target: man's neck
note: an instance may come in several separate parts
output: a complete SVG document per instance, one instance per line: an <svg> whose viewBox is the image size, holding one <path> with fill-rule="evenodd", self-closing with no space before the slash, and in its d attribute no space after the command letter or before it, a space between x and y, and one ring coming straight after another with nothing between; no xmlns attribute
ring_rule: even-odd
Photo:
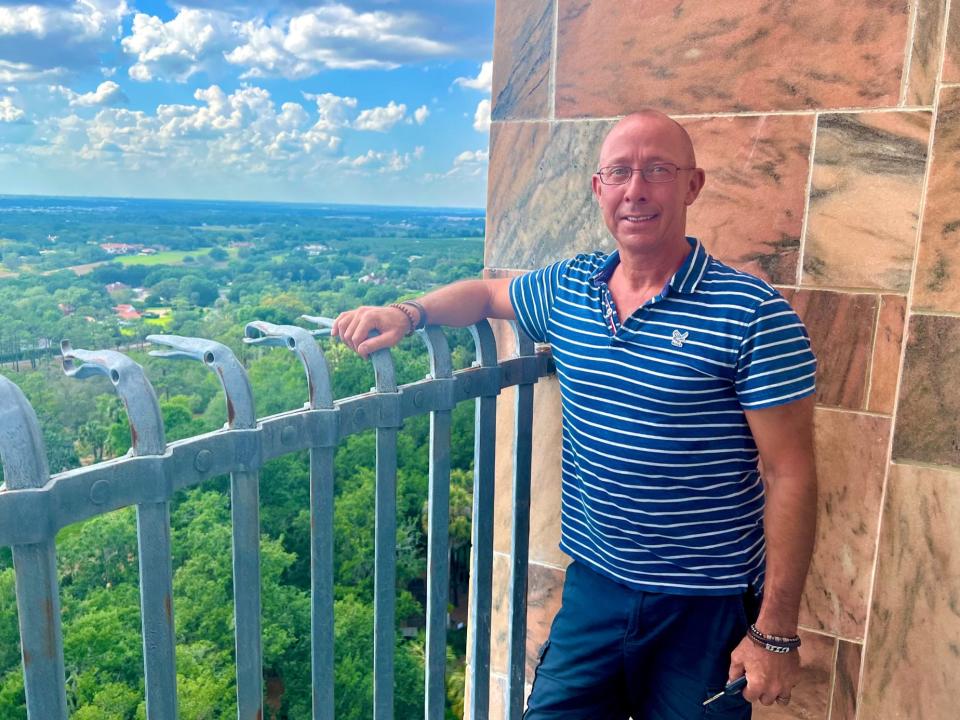
<svg viewBox="0 0 960 720"><path fill-rule="evenodd" d="M677 241L673 241L667 246L649 252L635 251L631 252L622 247L618 249L620 261L611 278L611 284L617 286L621 292L634 296L645 295L651 297L661 290L683 264L690 252L690 246L684 236Z"/></svg>

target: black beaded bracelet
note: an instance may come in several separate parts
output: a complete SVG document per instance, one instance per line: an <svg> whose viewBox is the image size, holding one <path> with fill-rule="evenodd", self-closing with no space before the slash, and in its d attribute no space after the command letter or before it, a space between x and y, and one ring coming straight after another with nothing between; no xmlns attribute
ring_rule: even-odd
<svg viewBox="0 0 960 720"><path fill-rule="evenodd" d="M756 644L768 651L773 653L784 654L798 649L801 645L801 640L799 636L785 637L764 634L757 628L755 624L751 624L748 629L748 637Z"/></svg>
<svg viewBox="0 0 960 720"><path fill-rule="evenodd" d="M427 324L427 313L423 306L418 301L408 300L401 303L402 304L406 304L415 308L419 314L419 322L415 324L414 330L422 330Z"/></svg>

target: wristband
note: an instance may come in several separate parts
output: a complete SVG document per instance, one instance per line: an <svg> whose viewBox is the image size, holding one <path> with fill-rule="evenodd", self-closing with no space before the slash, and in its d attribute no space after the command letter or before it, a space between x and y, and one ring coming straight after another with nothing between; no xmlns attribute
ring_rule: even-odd
<svg viewBox="0 0 960 720"><path fill-rule="evenodd" d="M414 330L420 330L426 327L427 323L427 313L423 306L418 301L408 300L401 303L402 304L409 305L415 308L419 314L419 322L415 324Z"/></svg>
<svg viewBox="0 0 960 720"><path fill-rule="evenodd" d="M405 335L408 336L412 334L416 328L416 324L412 312L401 303L391 303L389 307L397 309L403 313L407 319L409 324L409 328Z"/></svg>
<svg viewBox="0 0 960 720"><path fill-rule="evenodd" d="M783 637L772 635L766 635L757 629L756 624L751 624L748 629L748 637L756 644L768 651L779 654L784 654L798 649L801 645L801 640L799 636Z"/></svg>

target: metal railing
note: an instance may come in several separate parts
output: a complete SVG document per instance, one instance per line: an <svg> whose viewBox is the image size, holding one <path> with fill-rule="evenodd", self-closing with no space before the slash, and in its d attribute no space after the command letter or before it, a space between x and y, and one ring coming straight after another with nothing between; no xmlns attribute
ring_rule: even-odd
<svg viewBox="0 0 960 720"><path fill-rule="evenodd" d="M167 335L149 336L150 343L171 349L152 355L200 361L218 375L226 398L228 422L222 430L167 444L156 394L140 365L118 351L83 351L62 343L64 371L77 379L104 373L112 382L128 413L133 449L124 457L50 476L36 414L18 387L0 375L0 450L6 483L0 495L0 546L12 546L28 717L32 720L65 720L68 714L55 545L55 534L65 526L135 504L137 517L146 707L148 720L174 720L177 714L170 502L176 491L230 474L238 719L263 718L258 482L261 465L272 458L307 449L310 456L312 717L316 720L334 718L334 638L333 561L334 452L340 440L354 433L376 429L374 632L374 720L393 718L395 616L397 433L404 418L430 413L425 719L444 718L445 688L451 411L461 400L476 399L469 639L472 650L468 705L472 719L483 720L489 716L496 399L503 387L517 386L514 461L508 693L508 718L519 720L523 710L533 385L548 371L548 361L515 326L517 353L498 364L494 334L486 321L471 327L477 362L454 373L446 337L438 326L419 331L429 354L430 374L423 380L398 387L389 350L371 355L377 385L368 393L334 401L325 355L311 333L303 328L257 321L247 325L245 343L286 347L300 358L308 380L309 402L301 409L256 419L252 390L244 369L228 346L210 340ZM310 318L328 327L329 320Z"/></svg>

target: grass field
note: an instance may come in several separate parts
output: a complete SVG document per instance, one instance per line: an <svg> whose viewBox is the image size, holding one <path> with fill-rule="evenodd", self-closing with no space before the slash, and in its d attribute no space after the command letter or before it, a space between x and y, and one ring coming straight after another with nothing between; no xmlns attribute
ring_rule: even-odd
<svg viewBox="0 0 960 720"><path fill-rule="evenodd" d="M116 261L124 265L145 265L149 266L182 264L185 258L189 256L194 257L199 257L208 254L212 248L202 248L202 249L191 251L171 251L161 252L151 255L127 255L118 257Z"/></svg>

